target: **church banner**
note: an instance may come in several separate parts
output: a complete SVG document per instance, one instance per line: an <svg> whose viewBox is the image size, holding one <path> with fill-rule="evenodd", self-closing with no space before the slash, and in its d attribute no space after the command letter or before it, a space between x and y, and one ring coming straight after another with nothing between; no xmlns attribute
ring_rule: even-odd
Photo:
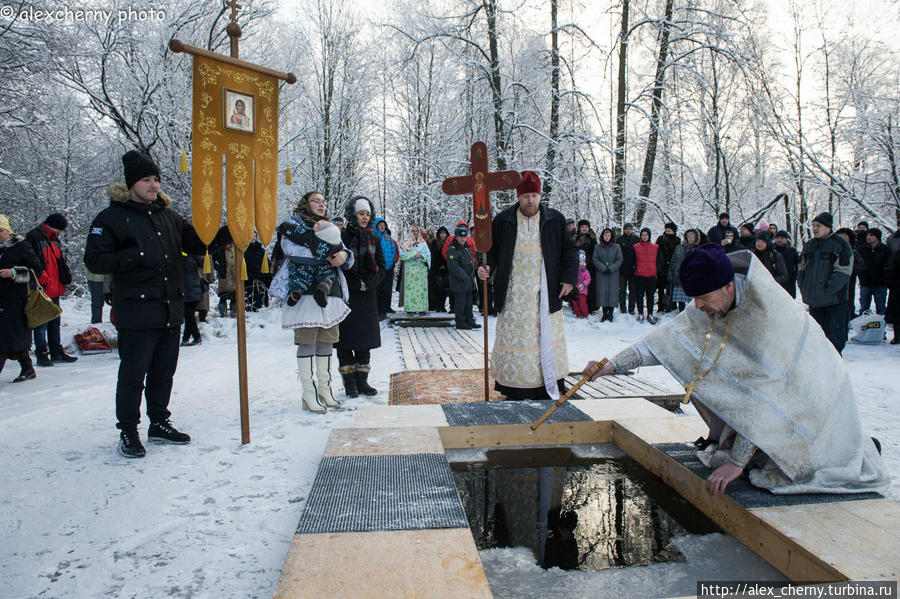
<svg viewBox="0 0 900 599"><path fill-rule="evenodd" d="M276 226L278 167L278 81L276 77L196 54L193 59L192 202L194 225L201 239L209 245L221 224L222 210L223 173L228 227L236 246L243 251L251 241L255 228L264 246L270 242Z"/></svg>

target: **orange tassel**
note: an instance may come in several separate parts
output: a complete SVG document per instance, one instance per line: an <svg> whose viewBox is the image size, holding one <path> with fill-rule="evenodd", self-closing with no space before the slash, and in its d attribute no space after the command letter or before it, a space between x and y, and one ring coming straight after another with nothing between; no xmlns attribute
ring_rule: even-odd
<svg viewBox="0 0 900 599"><path fill-rule="evenodd" d="M187 160L186 151L182 149L182 153L180 161L180 167L179 171L182 173L188 173L188 164Z"/></svg>
<svg viewBox="0 0 900 599"><path fill-rule="evenodd" d="M248 277L246 263L245 259L242 258L241 268L240 275L242 281L244 281L248 280Z"/></svg>
<svg viewBox="0 0 900 599"><path fill-rule="evenodd" d="M209 253L208 254L208 250L205 255L203 267L203 274L207 274L211 273L212 270L211 265L211 261Z"/></svg>
<svg viewBox="0 0 900 599"><path fill-rule="evenodd" d="M263 274L267 274L270 272L269 267L269 262L267 256L268 255L264 253L264 254L260 271Z"/></svg>
<svg viewBox="0 0 900 599"><path fill-rule="evenodd" d="M291 166L287 166L285 174L285 184L288 185L292 185L292 173L290 167Z"/></svg>

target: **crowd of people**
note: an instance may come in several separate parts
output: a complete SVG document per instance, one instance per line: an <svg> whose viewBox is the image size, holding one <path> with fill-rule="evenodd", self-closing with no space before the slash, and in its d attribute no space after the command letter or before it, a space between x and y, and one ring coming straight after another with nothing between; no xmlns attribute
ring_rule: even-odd
<svg viewBox="0 0 900 599"><path fill-rule="evenodd" d="M582 258L583 267L578 278L579 298L572 301L576 316L583 317L602 310L601 321L612 321L616 306L624 314L636 315L637 320L655 323L654 306L657 312L683 311L690 298L685 294L678 271L688 251L709 242L719 245L727 254L740 250L750 250L791 298L796 298L798 289L811 314L840 353L846 343L850 320L874 307L876 314L885 316L886 323L895 325L892 343L898 343L896 327L900 320L900 232L895 232L885 241L883 232L864 221L859 222L855 231L848 228L834 229L833 216L824 211L811 221L812 237L801 248L793 247L790 233L764 220L733 227L728 213L721 213L717 222L704 233L700 228L687 228L679 238L677 224L667 222L662 233L651 243L652 231L644 226L637 236L631 223L625 223L619 236L610 228L604 228L598 238L588 220L567 219L567 228Z"/></svg>
<svg viewBox="0 0 900 599"><path fill-rule="evenodd" d="M473 309L498 317L491 367L496 389L509 399L559 398L568 369L562 306L568 301L579 319L601 311L600 322L613 321L616 310L655 325L658 312L683 312L694 296L682 268L693 252L712 243L727 255L748 249L792 300L799 290L807 310L839 353L843 350L850 318L872 306L896 328L900 315L900 233L883 242L883 232L861 221L856 230L834 229L833 217L825 211L811 220L812 237L799 249L792 246L790 233L764 221L733 227L726 212L705 232L668 222L655 240L649 227L604 227L598 237L588 220L576 221L541 203L541 181L534 172L524 171L515 203L493 218L493 248L483 257L477 256L471 226L464 220L434 229L412 223L396 241L386 220L376 215L374 203L361 195L346 201L342 215L329 215L324 194L310 190L296 205L290 218L279 225L272 259L256 238L243 253L247 274L244 299L248 310L258 310L276 299L284 328L293 332L304 409L317 413L342 406L332 390L332 356L335 352L347 398L379 393L369 383L372 350L381 346L380 322L393 312L392 292L400 292L397 308L418 315L433 311L454 313L456 329L479 329ZM109 186L110 204L91 223L83 258L91 299L91 322L102 322L105 303L117 331L120 363L116 394L116 415L122 456L141 457L146 453L138 433L142 395L146 397L150 441L188 444L191 438L171 425L168 405L180 347L202 343L199 325L210 309L209 288L216 281L219 317L233 318L241 266L227 227L207 247L190 224L171 207L171 200L160 188L159 167L147 156L132 150L122 157L125 182ZM25 235L14 233L8 216L0 215L0 367L9 359L21 363L17 383L37 376L29 354L33 343L38 367L76 361L62 346L59 317L32 329L26 325L25 304L30 288L40 285L56 305L73 278L58 236L68 225L64 215L53 213ZM206 253L211 254L213 269L203 272Z"/></svg>

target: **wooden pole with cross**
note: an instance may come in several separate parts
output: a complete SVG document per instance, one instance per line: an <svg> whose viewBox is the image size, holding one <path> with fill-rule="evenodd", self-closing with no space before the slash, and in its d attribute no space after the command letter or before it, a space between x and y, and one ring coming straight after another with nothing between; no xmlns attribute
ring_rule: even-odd
<svg viewBox="0 0 900 599"><path fill-rule="evenodd" d="M495 172L489 170L487 147L485 143L478 141L471 146L470 157L471 175L452 177L443 180L442 189L447 195L457 195L471 193L473 198L474 236L476 251L481 254L481 266L487 266L487 252L492 248L492 230L490 192L515 188L521 181L521 174L514 170ZM484 400L489 402L490 390L488 334L488 282L484 281L482 286L484 381Z"/></svg>

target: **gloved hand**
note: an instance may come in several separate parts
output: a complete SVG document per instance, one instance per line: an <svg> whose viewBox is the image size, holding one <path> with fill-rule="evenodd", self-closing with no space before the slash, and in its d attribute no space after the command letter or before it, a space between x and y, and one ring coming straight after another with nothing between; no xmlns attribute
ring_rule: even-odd
<svg viewBox="0 0 900 599"><path fill-rule="evenodd" d="M112 302L112 294L110 293L106 293L108 294L104 294L104 303L111 306Z"/></svg>

